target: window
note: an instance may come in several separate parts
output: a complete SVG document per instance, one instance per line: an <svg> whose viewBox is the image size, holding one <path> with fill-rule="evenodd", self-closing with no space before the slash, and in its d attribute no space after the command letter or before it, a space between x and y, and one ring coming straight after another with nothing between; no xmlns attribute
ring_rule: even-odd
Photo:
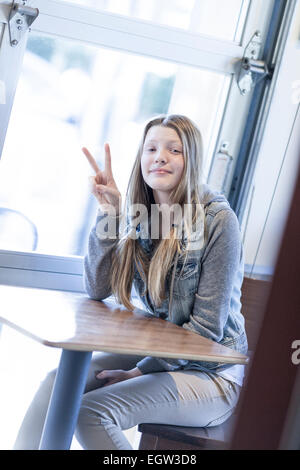
<svg viewBox="0 0 300 470"><path fill-rule="evenodd" d="M225 1L215 0L121 0L62 0L67 2L74 3L109 12L155 22L160 24L183 29L228 40L239 41L242 33L244 23L249 5L249 0L227 0Z"/></svg>
<svg viewBox="0 0 300 470"><path fill-rule="evenodd" d="M86 45L71 41L33 33L29 37L0 166L0 207L8 207L20 211L30 219L36 228L38 236L36 252L66 255L83 255L86 249L87 238L96 213L97 204L89 189L88 176L93 174L81 150L81 146L87 146L99 161L99 166L103 168L103 148L106 141L110 142L114 175L124 200L130 174L145 121L157 114L171 112L186 114L197 122L202 131L205 143L209 143L219 127L225 100L231 79L221 74L121 52ZM1 238L2 249L23 250L25 245L23 230L16 231L14 221L8 221Z"/></svg>

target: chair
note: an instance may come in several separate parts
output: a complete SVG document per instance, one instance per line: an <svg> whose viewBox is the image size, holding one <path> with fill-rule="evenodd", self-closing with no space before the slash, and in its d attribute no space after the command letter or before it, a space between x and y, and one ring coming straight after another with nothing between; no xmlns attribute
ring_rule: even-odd
<svg viewBox="0 0 300 470"><path fill-rule="evenodd" d="M35 251L38 243L38 232L36 226L28 217L18 210L6 207L0 207L0 249L5 250L30 251Z"/></svg>
<svg viewBox="0 0 300 470"><path fill-rule="evenodd" d="M139 450L195 450L199 449L208 450L214 450L226 448L231 439L237 416L235 412L228 420L220 425L212 427L187 427L168 425L143 423L138 426L138 431L142 433L139 448ZM271 282L245 277L242 286L242 311L245 318L245 325L248 341L249 353L250 357L255 349L265 306Z"/></svg>
<svg viewBox="0 0 300 470"><path fill-rule="evenodd" d="M0 250L34 251L36 250L38 242L38 232L34 223L20 211L6 207L0 207ZM0 335L2 330L2 324L0 324Z"/></svg>

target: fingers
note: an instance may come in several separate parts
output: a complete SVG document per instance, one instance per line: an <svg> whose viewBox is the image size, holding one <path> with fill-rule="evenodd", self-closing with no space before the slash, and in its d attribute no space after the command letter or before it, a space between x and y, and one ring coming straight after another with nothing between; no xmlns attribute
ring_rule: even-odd
<svg viewBox="0 0 300 470"><path fill-rule="evenodd" d="M110 381L119 381L123 380L126 373L124 370L102 370L101 372L99 371L96 372L96 378L99 379L107 379Z"/></svg>
<svg viewBox="0 0 300 470"><path fill-rule="evenodd" d="M119 382L124 380L124 378L118 374L118 371L111 370L113 371L107 370L105 370L97 374L95 374L96 378L96 379L101 380L105 380L105 381L102 386L103 387L105 387Z"/></svg>
<svg viewBox="0 0 300 470"><path fill-rule="evenodd" d="M96 373L96 378L100 378L99 379L103 378L108 379L112 376L114 371L107 370L103 370L100 372Z"/></svg>
<svg viewBox="0 0 300 470"><path fill-rule="evenodd" d="M108 143L105 143L105 173L107 177L107 180L113 180L112 168L111 163L111 156L110 147ZM87 148L83 147L82 150L94 171L95 171L96 175L99 173L103 174L97 164L96 161Z"/></svg>
<svg viewBox="0 0 300 470"><path fill-rule="evenodd" d="M90 164L93 169L94 170L96 174L100 172L100 170L94 158L88 150L87 148L83 147L82 150Z"/></svg>
<svg viewBox="0 0 300 470"><path fill-rule="evenodd" d="M114 198L110 200L114 201L118 199L119 199L119 192L114 188L108 187L107 185L97 184L96 182L95 186L95 190L99 192L100 193L112 198Z"/></svg>
<svg viewBox="0 0 300 470"><path fill-rule="evenodd" d="M110 147L108 143L105 143L104 149L105 147L105 172L107 176L109 179L113 179L112 169L111 162L111 156Z"/></svg>
<svg viewBox="0 0 300 470"><path fill-rule="evenodd" d="M95 374L96 379L100 380L104 380L103 387L110 385L111 385L118 382L118 378L117 380L113 375L111 377L110 371L105 371L105 370Z"/></svg>

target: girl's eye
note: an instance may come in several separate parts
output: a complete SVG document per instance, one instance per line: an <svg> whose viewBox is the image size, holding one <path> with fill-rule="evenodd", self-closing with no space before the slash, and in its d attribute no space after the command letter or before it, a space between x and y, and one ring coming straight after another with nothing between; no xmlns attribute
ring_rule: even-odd
<svg viewBox="0 0 300 470"><path fill-rule="evenodd" d="M171 153L178 154L182 153L182 151L177 149L171 149L169 150ZM156 150L156 148L152 147L146 148L146 151L149 152L155 152Z"/></svg>

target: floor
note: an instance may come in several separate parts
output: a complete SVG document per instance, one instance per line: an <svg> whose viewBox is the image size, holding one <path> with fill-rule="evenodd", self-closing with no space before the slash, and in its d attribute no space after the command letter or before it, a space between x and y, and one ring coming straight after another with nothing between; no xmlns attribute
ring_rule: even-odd
<svg viewBox="0 0 300 470"><path fill-rule="evenodd" d="M0 375L1 379L0 392L0 450L7 450L12 449L20 424L28 406L29 405L40 382L49 371L57 367L60 356L60 351L53 348L46 347L24 336L10 328L3 326L0 335ZM140 438L140 434L135 427L124 432L134 449L138 448ZM74 437L71 448L73 450L82 449Z"/></svg>

